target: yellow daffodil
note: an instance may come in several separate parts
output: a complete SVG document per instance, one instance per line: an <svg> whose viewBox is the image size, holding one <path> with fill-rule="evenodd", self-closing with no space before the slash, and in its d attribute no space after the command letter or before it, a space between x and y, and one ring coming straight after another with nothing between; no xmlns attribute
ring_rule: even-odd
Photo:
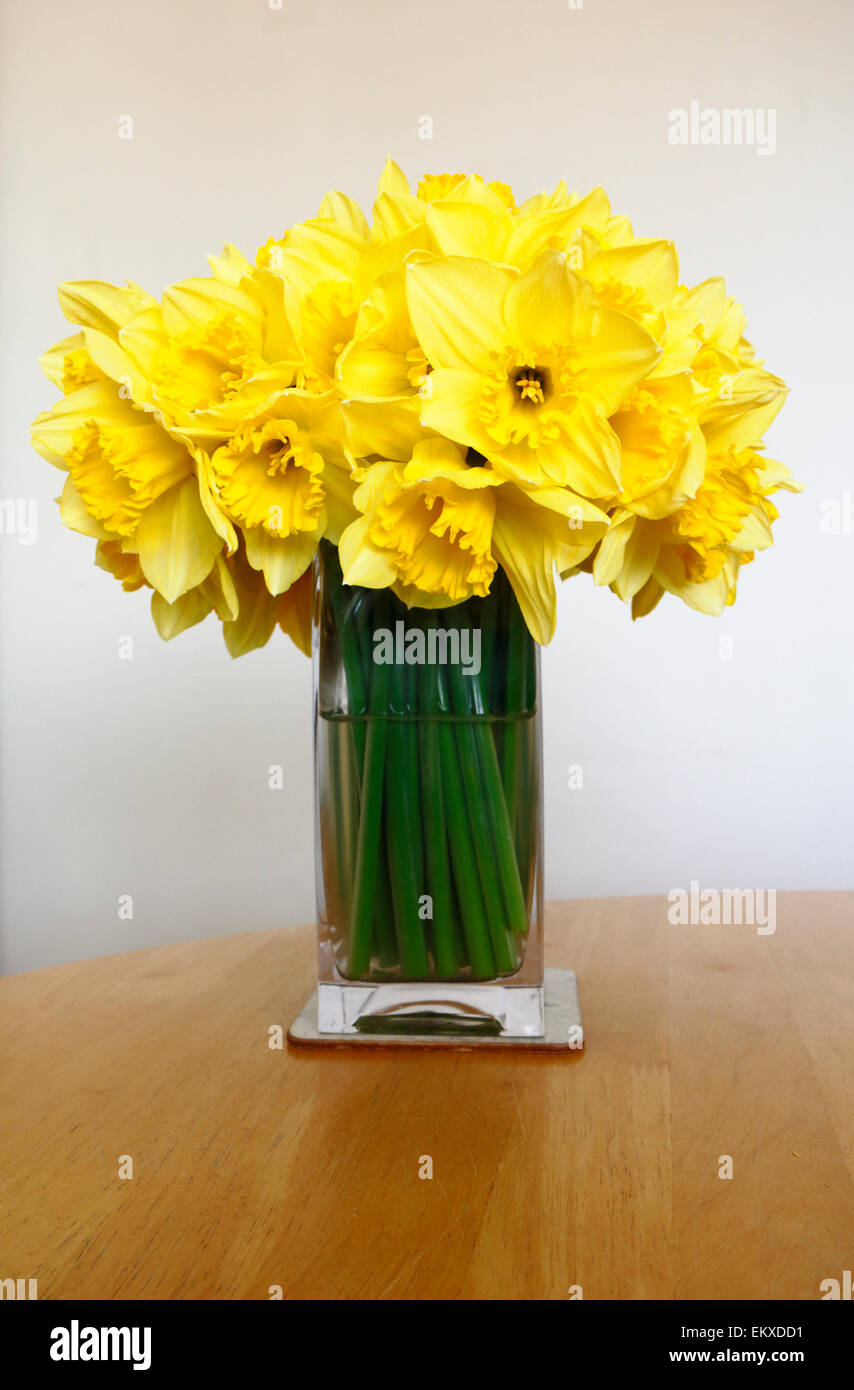
<svg viewBox="0 0 854 1390"><path fill-rule="evenodd" d="M487 464L469 465L464 450L438 437L417 444L407 465L390 462L374 464L352 500L364 515L344 531L339 545L345 583L390 588L409 606L444 607L487 592L498 563L505 569L531 632L543 643L553 635L556 608L555 571L580 563L606 531L608 517L592 503L561 487L524 488L504 479Z"/></svg>
<svg viewBox="0 0 854 1390"><path fill-rule="evenodd" d="M605 190L596 187L585 195L569 192L563 182L549 195L538 195L517 207L507 185L487 184L482 178L442 175L422 182L418 196L429 204L423 216L438 251L443 254L474 257L512 266L522 271L528 270L545 249L567 253L571 268L585 273L592 258L635 243L629 219L613 216ZM632 267L626 278L626 288L637 292L639 273ZM661 279L661 267L653 267L647 251L652 276Z"/></svg>
<svg viewBox="0 0 854 1390"><path fill-rule="evenodd" d="M532 269L521 276L507 268L464 258L431 258L410 264L407 295L413 326L432 369L422 406L421 421L436 432L478 451L505 477L534 486L557 484L591 498L606 498L618 493L620 482L619 441L607 418L658 360L659 347L637 323L617 311L600 306L591 287L571 271L562 253L544 252Z"/></svg>
<svg viewBox="0 0 854 1390"><path fill-rule="evenodd" d="M648 379L632 390L610 421L621 446L621 490L616 504L640 516L655 518L668 515L695 494L702 481L705 463L705 439L699 424L701 401L689 373L683 372L669 377Z"/></svg>
<svg viewBox="0 0 854 1390"><path fill-rule="evenodd" d="M239 607L237 591L229 565L224 556L219 554L209 574L201 584L191 589L171 604L157 591L153 593L151 601L151 613L159 634L164 640L168 640L202 621L213 611L225 626L238 618Z"/></svg>
<svg viewBox="0 0 854 1390"><path fill-rule="evenodd" d="M133 592L145 587L150 587L140 567L138 556L135 552L125 550L119 540L99 540L96 546L95 563L119 581L126 592Z"/></svg>
<svg viewBox="0 0 854 1390"><path fill-rule="evenodd" d="M734 599L739 567L772 543L771 523L778 515L769 495L779 489L801 491L788 469L744 443L762 425L762 410L779 409L783 398L782 391L772 407L742 408L704 433L705 450L702 479L690 497L682 497L669 513L652 520L627 506L614 510L611 528L597 550L592 568L596 583L611 585L623 600L632 600L635 617L648 612L665 591L675 594L692 607L705 613L718 614Z"/></svg>
<svg viewBox="0 0 854 1390"><path fill-rule="evenodd" d="M439 251L446 255L476 256L527 271L544 250L568 252L582 233L607 222L610 211L604 192L598 188L586 196L570 195L558 203L510 209L499 195L481 182L460 189L458 196L434 203L427 210L426 221ZM580 253L570 258L578 268L581 264ZM476 197L464 197L465 192L476 192Z"/></svg>
<svg viewBox="0 0 854 1390"><path fill-rule="evenodd" d="M86 351L96 367L139 407L157 413L166 427L195 443L228 437L247 417L266 409L280 391L299 383L300 353L285 310L283 286L276 276L254 270L230 281L219 274L184 281L167 289L161 304L149 302L123 321L107 322L100 309L109 286L82 284L64 286L59 295L67 318L82 325Z"/></svg>
<svg viewBox="0 0 854 1390"><path fill-rule="evenodd" d="M264 418L254 421L214 452L210 460L210 473L216 501L229 520L242 531L248 563L263 573L270 593L276 598L287 590L308 568L321 538L328 534L334 541L353 516L351 501L353 484L338 438L337 399L332 391L321 396L294 390L283 393Z"/></svg>
<svg viewBox="0 0 854 1390"><path fill-rule="evenodd" d="M278 625L307 656L311 654L311 628L312 582L311 572L307 571L282 595L272 596L261 573L250 565L241 550L227 561L236 594L238 612L233 620L223 622L223 635L229 652L234 658L265 645Z"/></svg>
<svg viewBox="0 0 854 1390"><path fill-rule="evenodd" d="M646 380L628 396L611 420L621 444L623 490L611 515L611 528L595 554L591 570L597 584L609 584L622 599L631 601L635 617L650 611L666 590L700 611L717 614L734 599L739 568L772 541L770 523L777 514L767 495L778 487L799 490L787 470L764 459L757 447L785 400L785 385L756 362L753 349L744 336L745 320L742 307L726 294L723 281L717 278L690 289L678 286L664 309L663 357Z"/></svg>
<svg viewBox="0 0 854 1390"><path fill-rule="evenodd" d="M336 364L336 385L343 398L342 409L350 452L354 459L376 457L406 460L417 442L430 434L421 421L420 399L428 377L428 362L412 328L406 295L406 264L381 276L360 308L352 336Z"/></svg>
<svg viewBox="0 0 854 1390"><path fill-rule="evenodd" d="M51 411L41 414L33 424L32 438L35 448L55 466L66 469L69 474L64 493L65 505L70 508L79 498L93 521L100 524L104 530L125 537L133 535L146 509L176 484L193 475L192 459L186 448L169 436L150 414L136 410L129 402L118 396L112 385L98 380L65 397Z"/></svg>
<svg viewBox="0 0 854 1390"><path fill-rule="evenodd" d="M86 349L84 333L79 332L56 343L40 357L39 363L46 376L66 395L94 382L107 379L90 357Z"/></svg>
<svg viewBox="0 0 854 1390"><path fill-rule="evenodd" d="M169 435L151 414L140 410L118 395L112 385L99 380L76 391L37 418L32 427L33 446L54 465L68 471L59 509L68 526L100 540L119 539L137 552L144 577L171 602L207 577L222 546L222 539L207 517L190 451Z"/></svg>
<svg viewBox="0 0 854 1390"><path fill-rule="evenodd" d="M462 201L470 201L471 189L487 188L506 207L512 209L515 205L514 195L509 185L494 180L488 184L480 177L460 173L455 174L427 175L421 178L416 189L416 196L423 201L430 203L440 201L458 199Z"/></svg>
<svg viewBox="0 0 854 1390"><path fill-rule="evenodd" d="M115 341L119 330L138 312L156 305L156 300L134 284L118 287L102 282L91 281L64 284L59 291L60 304L69 322L86 325L91 331ZM86 328L56 343L42 355L39 362L45 374L66 396L94 382L110 379L94 362L88 350Z"/></svg>
<svg viewBox="0 0 854 1390"><path fill-rule="evenodd" d="M326 195L315 218L291 228L259 249L256 264L275 273L283 282L286 300L305 359L317 375L322 387L329 384L335 360L352 335L358 311L380 277L400 268L413 250L435 250L425 219L423 205L410 197L404 178L406 209L389 191L403 175L390 160L379 187L371 228L355 201L336 190Z"/></svg>
<svg viewBox="0 0 854 1390"><path fill-rule="evenodd" d="M410 466L381 461L370 468L366 481L357 489L353 502L365 514L342 534L340 549L345 582L370 587L392 586L405 601L431 607L456 603L474 594L486 595L496 566L490 549L495 511L495 489L502 481L487 468L467 468L462 451L443 440L417 446Z"/></svg>
<svg viewBox="0 0 854 1390"><path fill-rule="evenodd" d="M234 522L242 523L247 565L262 571L275 599L306 570L323 533L336 534L351 518L349 468L343 449L343 423L335 391L317 394L292 386L296 380L321 385L290 327L282 281L268 271L255 269L231 246L212 260L213 277L174 285L159 304L134 286L122 289L92 281L63 286L59 296L67 317L82 325L82 332L56 345L42 360L46 373L69 395L33 424L33 443L50 461L69 472L60 507L66 524L100 540L99 563L121 567L123 581L144 582L154 587L153 614L163 635L174 635L212 610L236 620L236 595L217 598L223 587L216 577L224 557L235 554L241 537ZM297 480L322 472L328 465L335 478L314 482L312 496L302 507ZM314 442L310 447L305 426L310 415Z"/></svg>
<svg viewBox="0 0 854 1390"><path fill-rule="evenodd" d="M272 597L261 574L251 567L241 551L232 556L219 555L206 579L171 603L155 590L151 598L151 614L160 636L167 641L201 622L213 612L221 622L227 648L234 658L266 644L277 624L304 654L311 654L311 619L313 584L311 572L307 571L280 597ZM115 541L98 541L95 563L120 581L127 593L150 586L139 565L138 556Z"/></svg>

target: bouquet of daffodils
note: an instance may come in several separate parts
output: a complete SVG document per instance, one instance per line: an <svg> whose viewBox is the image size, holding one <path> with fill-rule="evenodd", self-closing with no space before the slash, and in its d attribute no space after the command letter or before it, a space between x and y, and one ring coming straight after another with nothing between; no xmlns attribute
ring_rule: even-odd
<svg viewBox="0 0 854 1390"><path fill-rule="evenodd" d="M717 614L734 599L740 567L772 542L773 492L796 487L786 467L762 453L762 437L784 401L785 385L762 366L744 335L745 315L717 278L691 288L681 285L672 242L638 236L598 188L581 197L563 185L518 204L508 186L465 175L426 176L413 194L401 169L387 161L369 224L355 201L338 191L326 195L316 216L264 244L252 264L231 245L210 261L211 275L181 281L156 299L137 286L75 281L60 287L60 307L77 331L46 351L41 364L63 398L33 423L34 447L67 475L59 502L64 523L96 541L96 562L129 589L150 588L152 617L167 640L215 612L232 656L262 646L278 625L306 652L310 648L311 566L321 540L337 547L344 585L392 591L408 608L441 610L488 594L500 566L534 640L547 644L555 627L556 579L586 571L644 616L669 592L704 613Z"/></svg>

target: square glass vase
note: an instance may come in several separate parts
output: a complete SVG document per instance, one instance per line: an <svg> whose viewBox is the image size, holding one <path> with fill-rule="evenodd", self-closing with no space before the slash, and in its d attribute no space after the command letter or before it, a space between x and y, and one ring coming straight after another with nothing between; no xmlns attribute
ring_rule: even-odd
<svg viewBox="0 0 854 1390"><path fill-rule="evenodd" d="M316 879L318 936L318 1031L327 1035L542 1038L544 1031L542 916L542 755L539 652L502 570L495 571L489 594L442 608L409 607L389 590L344 586L336 548L324 541L315 560L313 630Z"/></svg>

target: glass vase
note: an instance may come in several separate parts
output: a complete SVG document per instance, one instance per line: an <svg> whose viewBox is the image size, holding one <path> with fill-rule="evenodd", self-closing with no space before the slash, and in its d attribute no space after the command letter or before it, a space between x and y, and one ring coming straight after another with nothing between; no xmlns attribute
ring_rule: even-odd
<svg viewBox="0 0 854 1390"><path fill-rule="evenodd" d="M503 570L496 571L489 595L444 609L408 607L390 591L344 586L336 548L324 541L315 562L313 637L315 744L316 871L318 924L318 1031L330 1034L539 1037L543 1036L542 872L542 778L539 649L530 636Z"/></svg>

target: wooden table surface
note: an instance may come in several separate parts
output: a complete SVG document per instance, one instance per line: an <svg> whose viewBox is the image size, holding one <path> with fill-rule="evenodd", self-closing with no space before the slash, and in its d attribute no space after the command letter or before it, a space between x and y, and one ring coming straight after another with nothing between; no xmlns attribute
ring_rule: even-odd
<svg viewBox="0 0 854 1390"><path fill-rule="evenodd" d="M567 1056L393 1052L348 1054L269 1049L270 1026L287 1028L313 986L314 942L309 929L230 936L109 957L0 979L0 1277L37 1277L39 1298L266 1299L277 1285L285 1298L564 1298L579 1284L586 1299L817 1299L821 1281L853 1268L854 1248L854 894L779 894L775 935L759 937L751 927L669 926L662 897L553 903L548 913L547 962L578 970L587 1051ZM133 1178L119 1178L122 1155L132 1158ZM733 1178L719 1177L723 1154L732 1157ZM432 1159L433 1179L418 1178L424 1155Z"/></svg>

